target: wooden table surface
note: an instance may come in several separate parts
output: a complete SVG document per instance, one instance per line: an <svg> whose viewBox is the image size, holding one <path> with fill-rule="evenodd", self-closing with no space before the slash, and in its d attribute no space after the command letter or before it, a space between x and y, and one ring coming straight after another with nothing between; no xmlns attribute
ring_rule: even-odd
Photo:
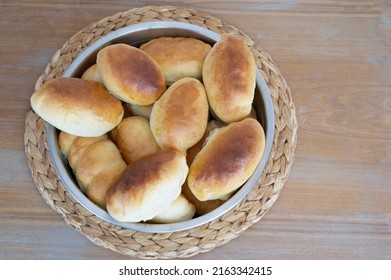
<svg viewBox="0 0 391 280"><path fill-rule="evenodd" d="M36 188L27 164L23 140L25 115L35 83L54 53L69 37L93 22L121 11L152 4L184 6L199 9L217 17L242 30L273 58L291 89L299 127L295 160L289 177L277 201L263 218L235 239L207 253L198 254L190 259L391 259L391 2L386 0L362 1L246 1L242 3L238 1L59 1L1 0L0 5L0 212L0 259L127 259L130 258L97 246L68 226L62 218L46 204Z"/></svg>

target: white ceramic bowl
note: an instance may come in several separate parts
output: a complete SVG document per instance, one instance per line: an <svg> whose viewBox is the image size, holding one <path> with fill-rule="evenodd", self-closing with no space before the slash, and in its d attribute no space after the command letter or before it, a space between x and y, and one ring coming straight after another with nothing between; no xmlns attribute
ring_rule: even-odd
<svg viewBox="0 0 391 280"><path fill-rule="evenodd" d="M273 106L268 88L263 78L257 68L256 79L256 88L254 101L254 105L258 118L264 129L266 136L265 150L261 159L255 171L247 181L232 197L219 207L205 215L199 216L187 221L169 224L133 223L126 223L120 222L111 217L108 212L102 209L89 200L85 194L81 192L72 171L60 150L58 140L58 135L59 131L51 125L47 125L47 133L48 147L53 164L60 178L64 185L73 197L81 204L92 213L104 220L120 227L142 232L152 232L156 233L181 231L202 225L215 219L227 212L243 200L248 193L255 187L265 167L270 155L272 146L274 131L274 113ZM96 61L96 55L99 50L108 45L118 43L126 43L137 47L141 44L154 38L165 36L176 37L174 36L193 37L202 40L213 45L216 41L220 40L220 35L207 29L194 25L185 23L166 21L158 21L131 25L112 32L101 38L88 47L75 59L64 73L63 77L80 77L83 72Z"/></svg>

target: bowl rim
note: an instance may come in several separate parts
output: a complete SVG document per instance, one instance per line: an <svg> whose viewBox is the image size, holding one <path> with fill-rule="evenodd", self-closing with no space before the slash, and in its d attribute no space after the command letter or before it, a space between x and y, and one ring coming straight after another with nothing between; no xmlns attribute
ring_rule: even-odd
<svg viewBox="0 0 391 280"><path fill-rule="evenodd" d="M275 128L274 109L269 89L257 66L256 71L256 84L259 89L267 118L264 129L265 133L265 148L261 159L253 173L245 183L238 189L234 195L220 206L208 213L186 221L167 224L157 224L140 222L136 223L120 222L116 220L106 211L95 204L82 192L77 184L69 174L70 168L60 150L58 142L58 130L47 122L46 129L48 148L53 165L59 177L67 191L71 194L74 199L90 212L105 221L112 224L123 228L142 232L157 233L176 232L193 228L206 224L222 216L241 202L245 197L255 187L263 172L270 157L273 143ZM81 63L89 56L106 45L121 37L135 32L171 28L189 31L200 34L215 42L221 39L220 35L206 28L188 23L177 22L173 21L156 21L150 22L138 23L117 29L100 38L87 47L75 58L64 72L62 77L71 77L78 66Z"/></svg>

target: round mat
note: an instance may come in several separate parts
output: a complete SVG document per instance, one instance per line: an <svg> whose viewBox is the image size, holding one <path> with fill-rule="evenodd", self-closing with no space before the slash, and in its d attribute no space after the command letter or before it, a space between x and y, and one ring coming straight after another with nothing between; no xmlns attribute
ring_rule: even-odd
<svg viewBox="0 0 391 280"><path fill-rule="evenodd" d="M269 88L273 103L275 116L275 133L271 155L264 171L256 186L238 205L222 216L204 225L183 231L168 233L145 233L122 228L108 223L88 211L70 195L60 180L51 161L47 145L45 123L31 108L27 111L24 136L25 150L32 176L37 188L48 205L61 215L67 224L97 245L128 256L144 259L160 259L183 258L209 251L228 242L237 237L249 227L260 220L275 202L289 174L293 161L297 138L297 124L294 105L292 101L290 89L271 57L258 47L254 43L246 34L222 20L199 10L169 6L147 6L118 13L94 23L75 34L54 55L35 85L35 91L44 83L54 78L60 77L70 64L84 49L103 36L119 28L137 23L153 21L177 21L189 23L209 29L219 34L226 33L236 34L246 42L253 52L257 66L262 74Z"/></svg>

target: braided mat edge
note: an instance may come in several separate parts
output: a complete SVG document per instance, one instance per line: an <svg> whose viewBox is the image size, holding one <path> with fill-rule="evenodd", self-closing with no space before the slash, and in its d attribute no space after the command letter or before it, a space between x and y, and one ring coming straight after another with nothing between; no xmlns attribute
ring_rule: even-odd
<svg viewBox="0 0 391 280"><path fill-rule="evenodd" d="M271 156L257 185L238 205L222 216L204 225L187 230L170 233L147 233L124 229L106 222L91 213L76 201L66 190L59 178L51 162L46 140L45 122L29 107L26 115L24 140L26 155L33 179L39 192L50 207L60 214L67 224L97 245L124 255L145 259L161 259L184 258L207 252L232 240L262 218L276 201L282 188L288 177L293 162L297 139L297 124L294 105L292 101L290 89L271 57L255 45L253 41L245 34L236 28L213 16L199 10L169 6L148 6L140 8L135 8L115 14L94 23L83 29L70 38L54 55L35 85L35 91L44 83L54 78L60 77L70 64L84 49L103 36L122 27L143 22L156 21L176 21L189 23L209 29L219 34L230 33L241 36L251 49L254 55L257 65L269 88L273 102L275 117L275 133Z"/></svg>

